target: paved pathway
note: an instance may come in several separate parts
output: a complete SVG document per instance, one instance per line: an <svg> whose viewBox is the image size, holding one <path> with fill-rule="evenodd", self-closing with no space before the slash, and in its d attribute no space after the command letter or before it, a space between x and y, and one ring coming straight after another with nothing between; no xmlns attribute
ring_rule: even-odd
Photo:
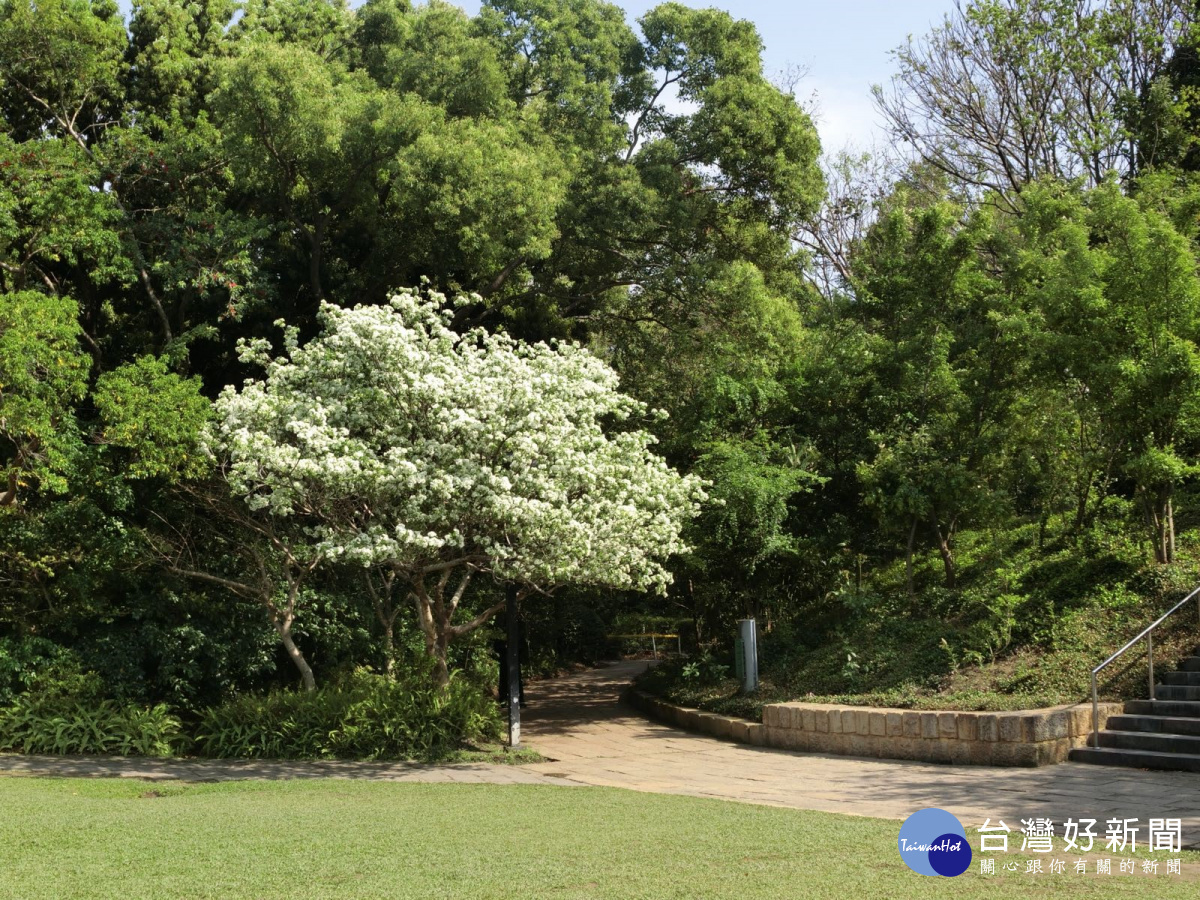
<svg viewBox="0 0 1200 900"><path fill-rule="evenodd" d="M902 819L921 807L941 807L954 813L968 826L999 819L1018 832L1021 819L1045 815L1060 825L1067 818L1096 818L1101 836L1108 818L1141 818L1142 840L1150 818L1182 818L1185 845L1200 846L1200 774L1110 768L1072 763L1033 769L944 765L800 753L745 746L685 732L649 721L617 702L621 691L645 664L624 662L535 686L529 692L527 742L553 761L527 767L584 783L853 814Z"/></svg>
<svg viewBox="0 0 1200 900"><path fill-rule="evenodd" d="M1069 763L1035 769L953 766L799 753L746 746L692 734L647 720L619 702L620 694L645 663L626 662L528 686L523 738L549 761L527 766L464 764L437 766L386 763L169 760L0 756L0 774L106 776L199 781L335 777L414 782L595 785L899 819L922 807L948 808L969 826L1000 818L1018 832L1021 818L1044 815L1059 824L1067 818L1097 818L1100 835L1108 818L1140 818L1143 838L1149 818L1182 818L1185 845L1200 847L1200 775L1111 768Z"/></svg>
<svg viewBox="0 0 1200 900"><path fill-rule="evenodd" d="M63 757L2 754L0 758L0 775L72 777L120 777L151 780L178 780L198 782L335 778L425 783L550 784L577 786L580 782L538 772L527 766L480 763L433 764L339 761L312 761L161 759L77 756Z"/></svg>

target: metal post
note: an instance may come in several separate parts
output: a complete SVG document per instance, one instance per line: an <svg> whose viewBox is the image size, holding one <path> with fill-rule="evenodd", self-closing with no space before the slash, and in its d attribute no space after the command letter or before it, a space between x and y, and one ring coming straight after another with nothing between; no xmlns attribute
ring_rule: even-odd
<svg viewBox="0 0 1200 900"><path fill-rule="evenodd" d="M1096 674L1094 671L1091 676L1092 707L1093 715L1093 734L1092 747L1099 747L1098 738L1098 702L1097 679Z"/></svg>
<svg viewBox="0 0 1200 900"><path fill-rule="evenodd" d="M744 693L752 693L758 688L758 669L756 631L756 622L754 618L739 620L739 644L743 657L743 684L742 688Z"/></svg>
<svg viewBox="0 0 1200 900"><path fill-rule="evenodd" d="M1148 654L1148 666L1149 698L1152 702L1155 698L1154 659L1154 649L1152 632L1147 634Z"/></svg>
<svg viewBox="0 0 1200 900"><path fill-rule="evenodd" d="M516 586L508 586L507 591L506 604L507 626L507 650L506 657L509 727L509 746L516 750L520 745L520 712L519 629L517 595Z"/></svg>
<svg viewBox="0 0 1200 900"><path fill-rule="evenodd" d="M653 634L651 634L653 656L656 661L658 658L657 653L656 640L656 636Z"/></svg>

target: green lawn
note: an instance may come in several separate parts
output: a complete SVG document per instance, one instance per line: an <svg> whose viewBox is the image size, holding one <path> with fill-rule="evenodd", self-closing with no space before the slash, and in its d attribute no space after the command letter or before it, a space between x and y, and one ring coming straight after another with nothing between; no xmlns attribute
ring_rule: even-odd
<svg viewBox="0 0 1200 900"><path fill-rule="evenodd" d="M1183 876L977 875L977 865L957 879L931 879L908 872L895 852L899 822L595 788L412 785L327 780L174 785L112 780L0 778L0 896L7 898L333 898L338 897L421 898L799 898L1051 897L1196 898L1200 854L1186 854Z"/></svg>

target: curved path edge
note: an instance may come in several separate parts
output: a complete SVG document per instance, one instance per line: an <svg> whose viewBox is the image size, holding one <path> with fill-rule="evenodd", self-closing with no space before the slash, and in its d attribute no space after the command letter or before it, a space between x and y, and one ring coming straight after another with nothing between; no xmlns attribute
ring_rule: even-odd
<svg viewBox="0 0 1200 900"><path fill-rule="evenodd" d="M161 780L213 781L243 779L348 778L390 781L604 786L901 820L920 808L937 807L953 812L967 827L1002 818L1019 834L1021 818L1048 817L1058 824L1069 818L1141 818L1181 818L1185 845L1200 848L1200 774L1101 768L1073 762L1033 769L945 765L908 761L822 755L746 745L688 732L645 718L621 698L646 662L626 661L528 685L523 724L526 743L543 754L546 762L518 766L475 763L428 765L400 763L168 760L109 757L48 757L0 755L0 775L122 777Z"/></svg>
<svg viewBox="0 0 1200 900"><path fill-rule="evenodd" d="M953 812L968 828L1001 818L1019 834L1022 818L1049 817L1060 826L1067 818L1140 818L1146 828L1150 818L1181 818L1185 845L1200 848L1200 774L1111 769L1072 763L1026 768L973 765L960 766L914 761L827 755L754 746L685 731L644 717L624 698L633 678L646 668L646 662L625 661L536 685L530 692L528 743L552 761L526 767L581 783L902 820L918 809L935 806ZM723 723L707 722L702 727L724 729Z"/></svg>

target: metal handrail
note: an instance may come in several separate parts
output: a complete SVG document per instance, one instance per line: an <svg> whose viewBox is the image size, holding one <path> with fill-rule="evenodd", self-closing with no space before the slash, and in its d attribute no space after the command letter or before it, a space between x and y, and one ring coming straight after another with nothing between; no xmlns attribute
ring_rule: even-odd
<svg viewBox="0 0 1200 900"><path fill-rule="evenodd" d="M1200 587L1198 587L1108 658L1093 669L1091 673L1091 687L1093 714L1093 747L1098 747L1098 700L1097 677L1102 670L1145 637L1147 642L1149 698L1152 702L1155 698L1153 642L1153 631L1174 613L1200 594ZM1197 602L1198 615L1200 615L1200 598Z"/></svg>
<svg viewBox="0 0 1200 900"><path fill-rule="evenodd" d="M676 633L648 633L638 634L610 634L606 635L606 640L651 638L652 650L655 659L658 660L657 641L658 638L670 639L673 638L677 640L678 649L680 654L682 654L682 643L681 636Z"/></svg>

